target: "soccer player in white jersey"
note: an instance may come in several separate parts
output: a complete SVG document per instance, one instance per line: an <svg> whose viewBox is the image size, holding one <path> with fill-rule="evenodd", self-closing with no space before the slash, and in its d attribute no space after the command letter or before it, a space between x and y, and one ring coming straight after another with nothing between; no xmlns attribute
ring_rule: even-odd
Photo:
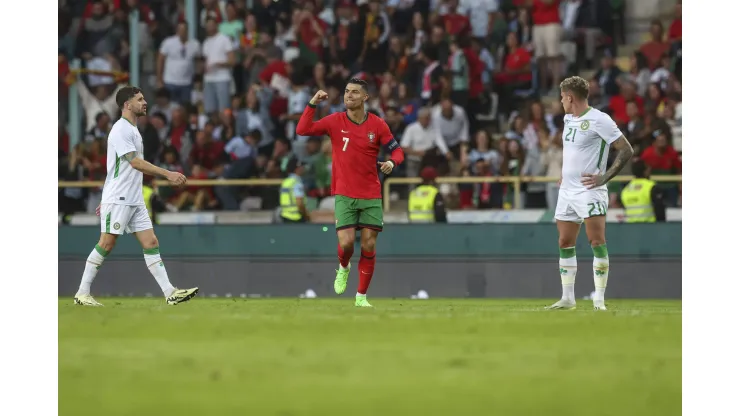
<svg viewBox="0 0 740 416"><path fill-rule="evenodd" d="M153 165L143 159L143 139L136 126L137 118L146 114L147 104L139 88L127 86L117 92L116 101L123 115L113 126L108 136L107 165L108 170L98 214L101 218L101 235L99 241L87 259L80 286L74 300L74 304L90 306L103 306L90 295L91 285L106 257L112 250L119 236L126 232L134 234L142 246L144 258L147 266L163 292L167 303L173 305L187 301L197 294L199 288L183 289L175 288L170 282L165 268L160 256L158 240L153 231L153 226L143 199L143 174L163 177L174 185L183 185L187 180L182 174L166 170Z"/></svg>
<svg viewBox="0 0 740 416"><path fill-rule="evenodd" d="M563 168L555 214L559 237L560 258L559 267L563 292L561 299L548 309L574 309L576 305L574 290L577 267L575 246L581 223L585 223L586 233L594 254L593 265L595 292L593 303L595 310L606 310L604 298L609 270L609 262L605 234L608 195L606 183L620 171L633 155L633 149L614 121L606 114L589 106L588 101L589 84L587 80L575 76L566 79L560 84L562 105L565 109L563 138ZM617 153L611 168L606 169L609 148L613 145Z"/></svg>

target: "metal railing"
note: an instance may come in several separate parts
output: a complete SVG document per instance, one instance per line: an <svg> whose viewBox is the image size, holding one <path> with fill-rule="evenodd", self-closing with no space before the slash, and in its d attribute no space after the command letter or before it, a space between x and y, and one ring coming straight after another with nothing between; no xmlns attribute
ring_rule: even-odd
<svg viewBox="0 0 740 416"><path fill-rule="evenodd" d="M514 209L520 209L521 183L551 183L556 182L561 178L555 177L440 177L435 181L439 184L482 183L508 183L514 186ZM189 180L185 186L278 186L282 183L282 179L214 179L210 180ZM384 212L390 210L390 185L414 185L422 182L421 178L398 178L392 177L385 180L383 186ZM58 181L58 188L95 188L103 186L104 181ZM656 175L649 178L656 182L673 182L677 183L682 181L682 175ZM617 176L609 182L617 182L626 183L634 178L630 176ZM155 180L154 183L159 186L173 186L164 180Z"/></svg>

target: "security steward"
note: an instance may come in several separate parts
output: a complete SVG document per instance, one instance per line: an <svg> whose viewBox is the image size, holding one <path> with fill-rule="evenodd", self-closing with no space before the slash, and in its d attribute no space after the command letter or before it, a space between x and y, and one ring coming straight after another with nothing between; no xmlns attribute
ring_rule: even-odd
<svg viewBox="0 0 740 416"><path fill-rule="evenodd" d="M282 182L280 190L280 205L281 209L280 216L283 223L302 223L307 221L309 217L305 202L305 194L303 182L301 178L305 170L304 164L295 158L291 158L288 162L285 170L291 174Z"/></svg>
<svg viewBox="0 0 740 416"><path fill-rule="evenodd" d="M153 181L153 176L144 175L142 190L143 194L143 197L147 211L153 224L157 224L157 213L164 211L166 207L160 198L157 191L156 186Z"/></svg>
<svg viewBox="0 0 740 416"><path fill-rule="evenodd" d="M437 175L436 169L432 167L426 167L421 170L420 176L423 180L422 184L413 190L409 195L408 208L408 217L410 222L415 223L446 223L447 221L445 205L443 196L440 194L435 182Z"/></svg>
<svg viewBox="0 0 740 416"><path fill-rule="evenodd" d="M627 184L621 193L621 200L625 210L626 223L662 222L666 222L666 210L661 189L657 186L655 182L649 179L649 168L643 161L639 160L634 162L632 167L635 178Z"/></svg>

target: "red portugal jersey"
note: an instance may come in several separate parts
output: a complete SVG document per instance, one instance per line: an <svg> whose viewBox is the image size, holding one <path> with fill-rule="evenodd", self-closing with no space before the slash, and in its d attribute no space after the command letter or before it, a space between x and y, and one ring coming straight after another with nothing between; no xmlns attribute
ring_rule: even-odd
<svg viewBox="0 0 740 416"><path fill-rule="evenodd" d="M296 133L302 136L316 136L329 135L332 143L332 176L331 187L332 195L340 195L352 198L363 199L381 199L381 188L378 173L378 155L382 144L391 153L391 158L396 166L403 162L403 153L397 142L393 137L388 126L384 120L374 114L366 113L366 118L364 122L357 124L349 119L346 112L335 113L314 122L315 107L309 104L305 109L296 128Z"/></svg>

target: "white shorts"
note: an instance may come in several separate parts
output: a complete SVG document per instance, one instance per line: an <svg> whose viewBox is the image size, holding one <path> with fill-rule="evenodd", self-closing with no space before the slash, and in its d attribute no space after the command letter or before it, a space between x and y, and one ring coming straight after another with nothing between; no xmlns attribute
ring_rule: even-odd
<svg viewBox="0 0 740 416"><path fill-rule="evenodd" d="M571 222L582 223L584 219L594 216L606 215L608 204L608 191L603 189L591 190L585 192L573 193L561 189L558 194L558 198L554 216L556 220Z"/></svg>
<svg viewBox="0 0 740 416"><path fill-rule="evenodd" d="M562 25L558 23L550 23L552 24L538 25L534 25L532 29L532 38L534 46L535 57L540 58L544 57L549 58L557 57L561 55L561 49L560 45L562 36Z"/></svg>
<svg viewBox="0 0 740 416"><path fill-rule="evenodd" d="M149 216L148 211L144 205L130 205L108 204L102 204L100 212L101 224L101 232L112 234L121 235L125 232L130 234L153 228L151 220Z"/></svg>

